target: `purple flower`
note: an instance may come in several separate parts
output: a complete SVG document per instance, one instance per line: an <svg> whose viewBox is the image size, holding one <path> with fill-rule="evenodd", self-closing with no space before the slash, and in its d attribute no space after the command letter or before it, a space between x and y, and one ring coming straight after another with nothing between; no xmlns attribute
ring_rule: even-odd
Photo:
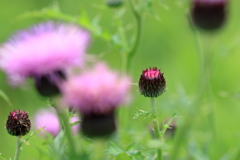
<svg viewBox="0 0 240 160"><path fill-rule="evenodd" d="M61 127L56 113L55 109L51 108L49 109L42 109L36 112L35 116L33 121L35 130L37 130L43 127L45 127L43 132L42 130L40 133L42 136L46 136L45 135L44 131L46 131L50 133L54 137L56 137L61 130ZM80 125L76 125L72 127L73 134L77 134L77 133L79 129ZM75 116L71 118L71 122L73 123L79 121L79 118Z"/></svg>
<svg viewBox="0 0 240 160"><path fill-rule="evenodd" d="M71 77L62 87L63 99L67 104L76 108L76 110L80 111L82 115L81 131L86 135L92 137L98 137L107 136L114 132L116 128L114 116L114 110L122 104L129 100L129 95L128 95L131 85L130 80L127 76L120 77L120 75L115 72L109 70L105 64L97 64L93 70L88 70L84 71L81 75L75 77Z"/></svg>
<svg viewBox="0 0 240 160"><path fill-rule="evenodd" d="M74 65L81 66L83 63L83 56L85 52L88 45L89 39L89 34L84 30L73 24L55 23L50 21L36 25L27 30L20 31L13 36L5 43L4 43L0 49L0 68L6 72L13 85L14 84L17 85L24 81L27 77L31 77L35 78L37 85L47 81L50 85L55 83L51 81L56 81L56 77L61 80L65 78L64 75L67 68Z"/></svg>
<svg viewBox="0 0 240 160"><path fill-rule="evenodd" d="M71 77L63 86L62 89L64 100L71 106L73 106L83 114L101 113L102 114L109 112L113 110L120 105L128 101L128 93L131 85L129 77L121 77L115 72L109 70L105 64L97 64L93 70L88 70L84 72L80 75L75 77Z"/></svg>

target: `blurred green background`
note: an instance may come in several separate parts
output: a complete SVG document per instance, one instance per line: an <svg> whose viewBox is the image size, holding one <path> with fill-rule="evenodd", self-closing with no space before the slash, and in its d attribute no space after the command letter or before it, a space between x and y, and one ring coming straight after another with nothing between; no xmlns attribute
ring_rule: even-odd
<svg viewBox="0 0 240 160"><path fill-rule="evenodd" d="M152 7L156 15L149 12L145 14L144 19L142 36L140 42L139 47L131 65L130 73L132 77L133 83L137 83L142 70L148 67L156 67L160 68L167 80L167 91L161 97L157 99L157 103L161 121L170 116L176 111L181 110L181 116L189 114L188 110L191 105L191 98L198 94L199 82L199 64L197 52L197 48L194 35L190 27L187 16L189 9L189 1L183 0L166 0L162 6L162 1L155 0ZM213 39L211 45L214 52L213 68L211 78L211 82L213 90L213 96L215 107L217 132L219 141L215 153L212 153L217 160L228 154L234 154L240 143L240 132L238 120L239 120L240 109L239 94L240 88L239 84L240 80L240 45L240 1L236 0L230 0L229 13L227 22L223 29L217 32L212 35ZM5 125L8 113L16 109L22 109L28 112L31 118L39 108L47 107L47 100L39 96L34 89L30 79L28 86L17 88L13 88L9 86L5 74L0 71L0 89L4 91L9 97L11 102L11 107L0 97L0 143L0 153L3 153L5 157L13 157L15 150L15 137L11 136L6 132ZM0 42L3 42L10 36L19 29L23 29L31 25L47 19L41 18L32 18L17 20L16 17L28 11L40 10L52 5L54 1L46 0L15 0L7 1L0 0L0 20L1 24L0 35ZM103 8L98 5L104 5L106 1L63 0L59 0L59 6L62 12L74 16L81 16L79 11L83 8L92 19L97 15L101 18L99 24L103 29L115 34L116 30L114 24L113 14L119 9ZM135 120L131 119L137 109L150 110L150 101L139 94L137 85L133 85L132 93L133 100L128 109L124 108L123 110L128 110L129 116L128 122L131 129L134 133L142 133L134 136L136 139L142 136L147 136L147 130L150 120L141 118ZM195 120L191 137L184 137L188 140L196 141L201 146L208 143L212 137L208 135L207 123L206 119L209 109L203 106L200 110L199 117ZM20 158L22 160L30 160L41 159L36 147L42 147L43 138L37 136L29 141L29 145L24 145ZM105 53L103 58L113 69L120 70L121 66L120 55L116 48ZM93 37L88 52L91 54L99 54L107 48L108 43L98 38ZM126 12L122 18L124 25L132 24L132 29L128 31L129 39L135 32L135 18L130 10L128 1L125 2ZM193 159L197 159L193 156L189 156ZM119 119L128 117L119 117ZM185 147L187 153L188 148Z"/></svg>

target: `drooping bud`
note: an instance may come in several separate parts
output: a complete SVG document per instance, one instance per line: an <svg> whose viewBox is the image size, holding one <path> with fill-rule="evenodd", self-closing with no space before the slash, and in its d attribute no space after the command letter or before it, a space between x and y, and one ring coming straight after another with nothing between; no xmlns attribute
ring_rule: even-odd
<svg viewBox="0 0 240 160"><path fill-rule="evenodd" d="M165 91L166 87L166 82L164 77L162 73L155 67L149 69L143 70L141 76L139 80L139 87L140 93L146 97L157 97L163 93Z"/></svg>
<svg viewBox="0 0 240 160"><path fill-rule="evenodd" d="M227 13L226 9L228 2L228 0L193 0L192 4L191 13L191 18L194 24L195 25L201 29L206 30L214 30L220 28L224 23L226 19Z"/></svg>
<svg viewBox="0 0 240 160"><path fill-rule="evenodd" d="M108 114L98 114L84 115L82 121L81 126L81 130L83 134L93 138L96 137L104 137L109 136L116 130L116 126L115 122L114 113L112 112Z"/></svg>
<svg viewBox="0 0 240 160"><path fill-rule="evenodd" d="M35 85L38 92L43 96L47 97L59 94L60 92L58 85L62 80L66 80L66 76L65 75L62 71L58 70L59 71L55 71L50 74L47 74L39 76L40 75L33 76L35 80Z"/></svg>
<svg viewBox="0 0 240 160"><path fill-rule="evenodd" d="M123 1L124 0L106 0L106 4L110 7L118 7L122 5Z"/></svg>
<svg viewBox="0 0 240 160"><path fill-rule="evenodd" d="M9 134L13 135L14 136L23 136L27 134L30 130L31 126L31 123L29 118L28 113L27 113L22 110L14 110L12 113L11 111L9 116L8 114L8 119L6 123L6 128Z"/></svg>

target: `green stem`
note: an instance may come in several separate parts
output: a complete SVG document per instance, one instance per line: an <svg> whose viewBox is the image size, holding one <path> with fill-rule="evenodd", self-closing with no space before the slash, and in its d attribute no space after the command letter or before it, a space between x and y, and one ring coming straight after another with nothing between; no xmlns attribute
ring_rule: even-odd
<svg viewBox="0 0 240 160"><path fill-rule="evenodd" d="M155 99L157 98L151 98L151 105L153 113L155 116L153 119L154 129L155 137L157 140L161 140L159 125L158 119L158 115L156 110ZM161 148L158 148L157 151L157 160L162 160L162 152Z"/></svg>
<svg viewBox="0 0 240 160"><path fill-rule="evenodd" d="M132 10L136 20L136 34L135 41L130 51L128 52L127 57L127 67L126 67L129 72L130 65L133 57L135 53L139 43L141 34L142 26L141 27L142 21L141 15L138 12L134 7L132 0L129 0L131 9Z"/></svg>
<svg viewBox="0 0 240 160"><path fill-rule="evenodd" d="M75 157L76 153L75 148L75 144L73 138L72 130L70 126L68 112L64 112L63 114L62 112L62 118L63 122L64 130L66 134L67 139L69 144L69 147L71 156Z"/></svg>
<svg viewBox="0 0 240 160"><path fill-rule="evenodd" d="M56 109L59 121L61 124L62 128L64 131L64 133L68 141L69 145L69 150L70 150L69 152L71 157L75 157L76 155L75 144L73 138L72 129L70 125L69 118L69 116L68 109L67 109L64 111L55 106L51 98L52 97L49 97L49 101L50 105Z"/></svg>
<svg viewBox="0 0 240 160"><path fill-rule="evenodd" d="M16 137L16 149L15 153L14 160L18 160L20 155L22 142L21 141L21 137Z"/></svg>
<svg viewBox="0 0 240 160"><path fill-rule="evenodd" d="M94 149L95 154L96 152L94 159L103 160L107 159L106 158L104 155L104 151L106 146L105 140L103 139L96 139L94 143L95 148Z"/></svg>

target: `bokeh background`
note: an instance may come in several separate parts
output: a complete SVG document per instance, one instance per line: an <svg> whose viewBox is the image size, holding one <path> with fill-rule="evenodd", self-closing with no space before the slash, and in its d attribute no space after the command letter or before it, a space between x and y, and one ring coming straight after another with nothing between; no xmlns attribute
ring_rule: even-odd
<svg viewBox="0 0 240 160"><path fill-rule="evenodd" d="M142 70L148 67L156 67L160 68L167 80L167 91L157 101L158 110L160 115L160 121L162 121L177 111L181 110L181 116L189 114L188 109L191 105L191 98L198 94L199 84L199 63L196 44L195 37L188 21L189 1L185 0L154 0L152 8L155 13L147 12L144 17L142 37L136 54L132 62L129 74L132 76L133 82L137 84ZM236 0L230 0L227 21L224 27L220 30L212 34L212 39L211 47L214 52L213 66L211 80L213 95L213 99L215 107L217 132L219 139L215 153L207 153L219 159L225 156L226 159L232 159L228 155L237 154L237 148L240 148L240 128L239 124L240 106L240 88L239 84L240 80L240 12L239 8L240 1ZM47 106L47 100L38 95L33 87L33 83L30 79L27 86L17 88L13 88L8 84L5 73L0 72L0 89L6 93L10 100L11 106L0 97L0 152L6 157L13 157L15 150L15 138L7 133L5 128L5 124L8 114L15 109L22 109L28 112L32 118L36 111ZM51 6L54 2L50 0L14 0L8 1L4 0L0 0L0 20L1 24L0 35L0 42L2 43L17 30L26 28L35 23L48 19L44 18L35 17L23 19L16 18L26 12L43 9ZM116 33L113 15L120 9L115 9L104 7L105 1L58 0L59 6L62 12L74 16L81 16L80 11L83 8L92 20L97 14L100 18L99 25L110 33ZM150 110L150 101L139 94L137 85L133 85L132 93L133 101L127 108L122 108L128 112L128 117L121 115L117 118L127 120L135 138L140 139L145 136L149 137L148 133L149 119L140 118L133 120L134 113L137 109ZM187 137L185 149L192 155L190 159L197 159L194 150L188 148L188 140L196 143L197 148L202 149L204 145L208 146L208 143L213 135L209 134L207 125L206 116L209 112L208 108L203 106L199 111L199 116L192 127L193 136ZM42 159L37 148L47 148L41 144L44 140L41 136L37 136L29 140L29 145L24 145L20 158L22 160L29 160ZM107 62L112 69L119 70L121 69L120 55L118 49L112 49L105 52L101 59ZM129 2L125 0L124 6L126 13L122 16L123 24L132 26L128 32L129 39L135 32L135 20L129 6ZM109 44L97 37L93 37L88 52L90 54L99 54L106 50Z"/></svg>

